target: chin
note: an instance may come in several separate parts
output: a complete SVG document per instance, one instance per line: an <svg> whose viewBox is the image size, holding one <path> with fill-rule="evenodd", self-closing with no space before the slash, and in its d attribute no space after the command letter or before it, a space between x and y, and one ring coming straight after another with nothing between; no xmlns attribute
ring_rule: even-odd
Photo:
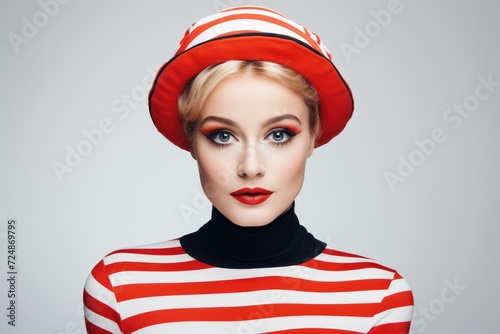
<svg viewBox="0 0 500 334"><path fill-rule="evenodd" d="M279 216L290 208L291 204L284 206L282 210L276 210L279 206L270 202L255 206L251 206L242 204L239 207L232 209L228 216L227 214L221 211L223 214L235 224L239 226L250 227L262 226L266 225L274 220Z"/></svg>

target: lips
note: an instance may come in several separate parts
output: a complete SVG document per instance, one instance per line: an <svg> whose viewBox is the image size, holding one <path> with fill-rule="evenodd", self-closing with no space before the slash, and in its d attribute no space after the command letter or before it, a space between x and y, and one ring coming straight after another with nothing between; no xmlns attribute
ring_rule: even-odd
<svg viewBox="0 0 500 334"><path fill-rule="evenodd" d="M257 205L262 203L268 199L272 194L273 192L266 189L257 187L258 188L243 188L233 192L229 194L240 202L247 205Z"/></svg>

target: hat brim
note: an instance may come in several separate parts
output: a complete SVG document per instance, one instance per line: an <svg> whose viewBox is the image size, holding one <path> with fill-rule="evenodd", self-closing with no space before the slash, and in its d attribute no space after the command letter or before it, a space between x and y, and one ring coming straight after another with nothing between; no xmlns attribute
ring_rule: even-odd
<svg viewBox="0 0 500 334"><path fill-rule="evenodd" d="M317 90L319 97L320 118L322 130L315 143L315 148L324 145L341 132L345 127L352 115L354 106L352 95L348 86L332 62L323 55L302 42L284 35L257 33L243 33L243 34L220 37L197 45L175 56L159 70L149 95L149 107L151 116L158 131L174 144L185 150L190 150L189 141L184 132L177 106L178 99L184 88L196 75L209 66L231 60L256 60L274 62L289 68L299 73Z"/></svg>

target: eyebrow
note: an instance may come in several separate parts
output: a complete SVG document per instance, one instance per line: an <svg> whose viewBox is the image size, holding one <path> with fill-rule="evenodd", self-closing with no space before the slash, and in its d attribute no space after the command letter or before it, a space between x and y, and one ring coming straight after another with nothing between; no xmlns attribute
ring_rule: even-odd
<svg viewBox="0 0 500 334"><path fill-rule="evenodd" d="M214 121L225 124L229 126L231 126L235 127L237 124L233 121L229 119L217 116L207 116L207 117L202 120L204 121L201 121L200 126L209 121Z"/></svg>
<svg viewBox="0 0 500 334"><path fill-rule="evenodd" d="M289 119L294 120L300 124L301 126L302 124L299 119L299 118L294 115L290 114L282 114L284 115L277 116L270 119L264 122L262 126L265 127L281 121L282 120Z"/></svg>
<svg viewBox="0 0 500 334"><path fill-rule="evenodd" d="M290 114L286 114L278 116L269 119L265 121L261 126L266 127L283 120L288 119L294 120L300 124L301 125L302 125L301 120L300 122L299 118L294 115ZM230 119L217 116L207 116L207 117L202 120L204 121L201 121L200 126L209 121L214 121L225 124L229 126L237 127L237 123Z"/></svg>

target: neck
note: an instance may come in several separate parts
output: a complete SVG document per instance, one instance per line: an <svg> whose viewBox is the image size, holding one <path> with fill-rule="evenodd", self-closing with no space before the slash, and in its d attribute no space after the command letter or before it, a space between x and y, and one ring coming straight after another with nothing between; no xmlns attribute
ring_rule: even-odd
<svg viewBox="0 0 500 334"><path fill-rule="evenodd" d="M181 244L188 254L201 261L215 266L233 268L246 268L282 266L302 263L318 255L325 247L324 243L317 240L300 224L294 210L294 202L291 207L284 213L268 224L261 226L242 227L233 223L214 207L211 220L195 232L181 238Z"/></svg>

